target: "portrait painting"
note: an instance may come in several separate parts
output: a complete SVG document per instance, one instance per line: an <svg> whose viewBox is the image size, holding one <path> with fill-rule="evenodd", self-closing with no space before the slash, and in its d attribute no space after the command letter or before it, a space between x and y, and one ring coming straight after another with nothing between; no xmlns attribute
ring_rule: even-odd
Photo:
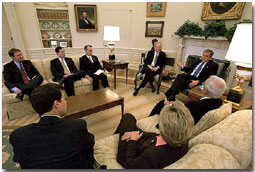
<svg viewBox="0 0 255 172"><path fill-rule="evenodd" d="M204 2L204 4L202 12L201 20L229 20L240 19L244 8L245 2Z"/></svg>
<svg viewBox="0 0 255 172"><path fill-rule="evenodd" d="M74 6L76 21L76 25L77 31L84 32L90 32L97 31L97 14L96 5L81 5L75 4Z"/></svg>
<svg viewBox="0 0 255 172"><path fill-rule="evenodd" d="M165 16L166 6L166 2L147 2L147 17L163 17Z"/></svg>
<svg viewBox="0 0 255 172"><path fill-rule="evenodd" d="M162 37L163 35L163 33L164 21L146 21L146 26L145 37Z"/></svg>

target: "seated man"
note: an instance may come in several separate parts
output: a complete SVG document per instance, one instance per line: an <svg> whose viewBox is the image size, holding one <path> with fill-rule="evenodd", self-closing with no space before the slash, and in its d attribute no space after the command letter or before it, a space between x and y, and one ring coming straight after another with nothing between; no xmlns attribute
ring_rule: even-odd
<svg viewBox="0 0 255 172"><path fill-rule="evenodd" d="M165 94L168 100L170 101L174 101L175 99L175 95L180 93L180 91L188 88L192 88L203 83L204 81L212 75L217 75L218 65L210 59L213 55L214 53L211 49L207 49L203 52L202 61L199 63L195 63L192 67L188 68L182 65L181 62L177 62L177 65L182 68L180 69L187 73L188 74L182 73L184 74L178 74L173 83L171 87Z"/></svg>
<svg viewBox="0 0 255 172"><path fill-rule="evenodd" d="M93 49L92 45L86 45L84 48L84 49L86 53L84 56L80 57L80 69L81 71L85 71L87 75L85 77L89 80L93 82L93 90L98 90L99 88L99 80L101 80L104 88L109 87L107 77L102 70L103 70L102 66L101 66L97 56L92 55L93 53ZM102 72L99 72L100 71Z"/></svg>
<svg viewBox="0 0 255 172"><path fill-rule="evenodd" d="M133 95L136 96L141 88L144 88L147 83L148 81L152 89L152 92L155 92L155 89L153 85L153 78L155 75L160 73L165 65L165 61L166 55L162 50L161 52L162 46L163 45L159 42L155 42L154 45L154 49L153 51L149 51L145 60L143 68L142 73L145 73L145 77L144 79L138 88L134 91Z"/></svg>
<svg viewBox="0 0 255 172"><path fill-rule="evenodd" d="M51 61L51 70L53 77L54 75L53 81L58 82L62 85L63 84L64 84L64 88L67 94L67 96L71 96L75 95L74 86L74 81L82 79L80 78L85 75L85 73L77 70L77 69L72 59L70 58L65 57L65 52L64 48L60 47L57 47L56 46L55 51L58 56L59 57L52 60Z"/></svg>
<svg viewBox="0 0 255 172"><path fill-rule="evenodd" d="M135 117L131 114L125 114L122 118L118 127L115 133L119 133L119 140L117 156L117 160L124 168L135 169L161 169L173 163L182 157L187 153L188 149L188 142L191 136L193 127L194 125L194 121L188 109L180 102L175 101L170 105L165 106L160 115L159 119L160 129L159 127L160 134L144 132L136 126L136 121Z"/></svg>
<svg viewBox="0 0 255 172"><path fill-rule="evenodd" d="M21 127L13 131L10 135L10 142L13 147L14 156L13 161L20 163L22 169L68 169L93 168L94 155L93 157L94 136L88 132L86 121L81 119L61 119L67 110L67 102L64 97L63 87L57 84L51 83L50 84L46 84L35 89L30 96L30 101L35 111L40 115L40 119L38 123L34 123L26 126Z"/></svg>
<svg viewBox="0 0 255 172"><path fill-rule="evenodd" d="M222 100L221 97L225 91L226 89L226 85L225 81L221 78L217 77L219 76L211 75L204 83L203 91L204 93L204 97L197 101L190 101L186 103L185 104L185 105L190 111L194 119L195 123L196 124L203 116L205 114L209 111L215 109L219 108L222 104ZM167 99L163 99L155 106L149 116L152 116L156 114L160 114L161 109L167 104L172 104Z"/></svg>
<svg viewBox="0 0 255 172"><path fill-rule="evenodd" d="M34 66L29 60L24 60L24 58L20 50L18 49L13 48L8 52L9 56L14 60L4 65L4 69L3 73L6 87L12 92L17 94L16 98L18 98L23 101L24 94L30 95L33 89L34 89L39 86L43 82L43 78Z"/></svg>

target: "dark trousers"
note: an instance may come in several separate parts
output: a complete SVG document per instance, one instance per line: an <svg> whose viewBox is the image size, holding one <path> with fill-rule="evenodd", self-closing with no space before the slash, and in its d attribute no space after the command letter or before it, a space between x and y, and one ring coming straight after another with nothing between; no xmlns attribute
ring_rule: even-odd
<svg viewBox="0 0 255 172"><path fill-rule="evenodd" d="M150 70L151 69L147 66L144 66L144 68L142 72L143 73L145 73L145 77L141 84L140 84L139 88L144 88L148 81L152 89L153 87L153 82L154 78L153 78L155 75L160 73L161 69L159 69L155 72Z"/></svg>
<svg viewBox="0 0 255 172"><path fill-rule="evenodd" d="M74 87L74 83L76 80L80 80L82 76L82 73L81 72L77 72L63 79L64 87L65 90L67 94L67 96L71 96L75 95Z"/></svg>
<svg viewBox="0 0 255 172"><path fill-rule="evenodd" d="M191 88L189 86L189 85L192 81L193 80L197 80L197 78L191 75L189 75L182 73L184 74L178 74L173 83L171 87L165 94L167 98L172 97L170 96L175 97L176 94L179 94L179 92L185 89Z"/></svg>
<svg viewBox="0 0 255 172"><path fill-rule="evenodd" d="M154 107L149 115L150 116L154 116L152 115L158 114L159 115L164 106L164 103L165 99L163 99L157 103Z"/></svg>
<svg viewBox="0 0 255 172"><path fill-rule="evenodd" d="M39 74L34 77L36 78L34 78L29 81L29 84L25 85L27 84L18 84L18 86L17 87L22 90L23 93L29 95L30 95L32 91L36 88L40 86L43 81L43 77Z"/></svg>
<svg viewBox="0 0 255 172"><path fill-rule="evenodd" d="M127 143L129 143L125 140L126 141L121 141L121 137L123 136L125 132L138 131L143 132L143 136L137 141L137 151L141 145L142 146L145 141L150 138L157 136L157 134L155 133L144 132L136 126L136 121L135 117L131 114L130 113L126 113L122 118L119 125L118 126L116 131L115 132L115 133L119 133L119 140L117 156L117 162L121 164L124 168L127 168L126 163L127 159L126 157L127 147Z"/></svg>
<svg viewBox="0 0 255 172"><path fill-rule="evenodd" d="M89 76L93 78L93 90L98 90L99 88L99 81L100 79L104 88L109 87L108 80L107 81L107 76L105 74L101 73L100 75L93 74L89 74L91 75Z"/></svg>

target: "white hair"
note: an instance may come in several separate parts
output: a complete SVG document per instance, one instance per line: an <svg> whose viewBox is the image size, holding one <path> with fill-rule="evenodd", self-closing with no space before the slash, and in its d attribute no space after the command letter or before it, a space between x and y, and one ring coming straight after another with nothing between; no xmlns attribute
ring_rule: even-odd
<svg viewBox="0 0 255 172"><path fill-rule="evenodd" d="M220 98L225 91L226 89L226 84L224 80L215 75L210 76L207 80L206 80L204 84L206 89L208 90L208 93L209 97L214 98Z"/></svg>

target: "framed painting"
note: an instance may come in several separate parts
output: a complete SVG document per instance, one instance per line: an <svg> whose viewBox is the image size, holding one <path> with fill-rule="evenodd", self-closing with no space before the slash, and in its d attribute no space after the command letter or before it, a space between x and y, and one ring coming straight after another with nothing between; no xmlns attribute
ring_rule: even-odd
<svg viewBox="0 0 255 172"><path fill-rule="evenodd" d="M163 35L163 33L164 21L146 21L146 26L145 37L162 37Z"/></svg>
<svg viewBox="0 0 255 172"><path fill-rule="evenodd" d="M166 2L147 2L147 17L163 17L165 16L166 6Z"/></svg>
<svg viewBox="0 0 255 172"><path fill-rule="evenodd" d="M204 2L204 4L202 12L201 20L227 20L240 19L244 8L245 2Z"/></svg>
<svg viewBox="0 0 255 172"><path fill-rule="evenodd" d="M76 25L77 31L84 32L93 32L98 31L97 24L97 12L96 5L81 5L75 4L74 7L75 13Z"/></svg>

